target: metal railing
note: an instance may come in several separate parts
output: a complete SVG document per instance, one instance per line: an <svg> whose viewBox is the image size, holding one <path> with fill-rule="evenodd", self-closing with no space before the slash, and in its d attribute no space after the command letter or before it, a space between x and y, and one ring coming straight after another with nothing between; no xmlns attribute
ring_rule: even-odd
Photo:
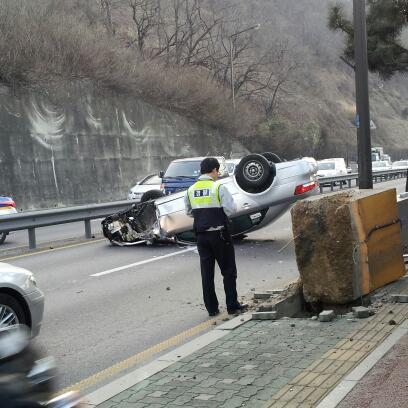
<svg viewBox="0 0 408 408"><path fill-rule="evenodd" d="M16 214L0 216L0 233L28 229L29 249L36 249L36 241L35 228L56 225L75 222L84 221L85 235L88 239L92 237L91 224L91 220L105 217L129 207L133 204L131 201L119 201L115 202L61 208L24 212Z"/></svg>
<svg viewBox="0 0 408 408"><path fill-rule="evenodd" d="M323 193L325 188L330 188L330 191L334 191L334 187L337 186L341 189L356 187L358 187L358 173L352 173L343 176L329 177L322 177L318 179L320 186L320 192ZM389 181L394 179L403 178L407 177L407 169L402 169L400 170L389 170L377 172L373 172L373 182L376 183L385 181Z"/></svg>
<svg viewBox="0 0 408 408"><path fill-rule="evenodd" d="M91 226L91 220L105 217L122 210L126 208L130 208L133 203L127 200L114 202L53 209L24 212L16 214L0 216L0 233L28 229L29 249L36 249L36 240L35 229L41 227L83 221L85 229L85 237L89 239L92 235ZM324 193L324 188L327 187L334 192L334 186L338 184L340 189L350 188L354 186L358 186L358 173L348 174L348 175L333 177L320 178L320 191ZM407 176L407 170L389 170L382 172L377 172L373 173L374 182L386 181Z"/></svg>

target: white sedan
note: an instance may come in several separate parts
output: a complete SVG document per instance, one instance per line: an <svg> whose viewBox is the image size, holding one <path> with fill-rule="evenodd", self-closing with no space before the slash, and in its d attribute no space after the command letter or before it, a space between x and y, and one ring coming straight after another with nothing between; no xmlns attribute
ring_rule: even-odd
<svg viewBox="0 0 408 408"><path fill-rule="evenodd" d="M144 178L129 190L128 195L128 199L136 202L140 202L143 195L150 191L157 191L161 190L162 179L158 175L154 174L150 174Z"/></svg>
<svg viewBox="0 0 408 408"><path fill-rule="evenodd" d="M405 170L403 169L408 169L408 160L399 160L401 161L396 161L392 163L392 169L401 170L399 169Z"/></svg>
<svg viewBox="0 0 408 408"><path fill-rule="evenodd" d="M33 274L29 271L6 263L0 262L0 331L7 327L22 324L27 325L31 330L32 336L38 335L40 329L43 315L44 305L44 294L37 288L37 284Z"/></svg>

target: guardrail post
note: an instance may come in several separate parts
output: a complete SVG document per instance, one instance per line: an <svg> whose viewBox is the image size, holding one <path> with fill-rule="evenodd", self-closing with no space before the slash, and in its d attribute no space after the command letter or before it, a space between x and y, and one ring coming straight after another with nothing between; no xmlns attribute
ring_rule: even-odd
<svg viewBox="0 0 408 408"><path fill-rule="evenodd" d="M85 236L88 240L89 239L92 237L91 225L91 221L89 219L85 219L87 220L84 220L85 228Z"/></svg>
<svg viewBox="0 0 408 408"><path fill-rule="evenodd" d="M31 249L35 249L36 247L36 241L35 228L28 228L29 247Z"/></svg>

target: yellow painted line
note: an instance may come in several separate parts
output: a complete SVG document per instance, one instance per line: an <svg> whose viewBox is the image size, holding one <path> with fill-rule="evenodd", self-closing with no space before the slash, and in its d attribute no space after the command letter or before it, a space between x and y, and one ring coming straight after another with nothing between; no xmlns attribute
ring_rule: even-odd
<svg viewBox="0 0 408 408"><path fill-rule="evenodd" d="M19 259L22 258L43 254L45 253L58 251L60 250L72 248L80 246L87 245L99 242L106 240L105 238L101 239L93 240L92 241L75 244L68 245L51 249L25 254L4 258L0 258L0 262Z"/></svg>
<svg viewBox="0 0 408 408"><path fill-rule="evenodd" d="M219 320L225 317L227 313L223 313L216 318L209 320L168 339L116 364L97 373L66 388L60 391L55 395L59 395L71 391L77 391L81 392L127 369L138 364L151 357L181 343L190 338L204 331L213 326L215 321Z"/></svg>

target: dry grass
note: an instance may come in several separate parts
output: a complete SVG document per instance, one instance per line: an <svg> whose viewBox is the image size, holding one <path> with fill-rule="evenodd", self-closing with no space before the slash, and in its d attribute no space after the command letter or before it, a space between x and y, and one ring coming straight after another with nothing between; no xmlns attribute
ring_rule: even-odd
<svg viewBox="0 0 408 408"><path fill-rule="evenodd" d="M0 0L0 81L7 84L16 85L25 84L42 86L52 80L90 79L103 85L133 94L154 104L183 114L210 126L224 130L232 134L250 131L256 119L250 107L243 104L239 105L236 113L232 110L228 91L213 81L209 80L196 69L175 67L165 68L157 63L141 61L135 53L107 35L106 31L96 18L90 19L82 14L83 10L75 10L72 5L76 2L56 0Z"/></svg>

